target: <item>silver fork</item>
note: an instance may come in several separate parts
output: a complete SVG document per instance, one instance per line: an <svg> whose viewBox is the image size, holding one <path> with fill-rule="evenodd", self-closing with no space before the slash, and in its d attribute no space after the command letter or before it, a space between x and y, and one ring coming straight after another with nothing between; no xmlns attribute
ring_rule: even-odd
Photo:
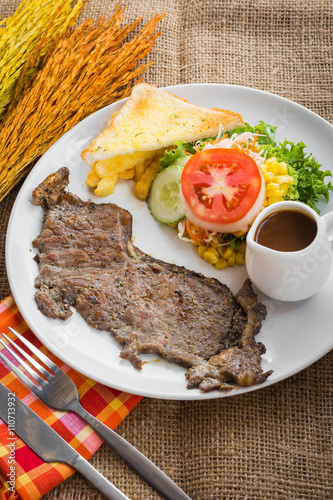
<svg viewBox="0 0 333 500"><path fill-rule="evenodd" d="M6 335L2 334L10 344L14 346L16 350L38 370L42 377L2 340L0 342L27 371L38 385L31 381L25 374L0 352L0 357L4 362L31 391L42 401L47 405L55 409L65 411L72 411L80 415L121 458L128 464L144 479L168 500L192 500L170 478L146 457L128 442L85 410L80 404L78 391L72 379L66 374L46 356L20 334L10 327L8 327L37 358L48 367L51 373L47 370Z"/></svg>

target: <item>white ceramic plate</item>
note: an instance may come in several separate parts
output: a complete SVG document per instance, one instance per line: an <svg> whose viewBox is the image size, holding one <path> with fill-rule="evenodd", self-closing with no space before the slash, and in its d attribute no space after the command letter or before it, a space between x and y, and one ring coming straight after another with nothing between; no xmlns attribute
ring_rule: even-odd
<svg viewBox="0 0 333 500"><path fill-rule="evenodd" d="M33 259L36 252L32 247L31 242L41 230L42 210L31 203L31 192L48 175L64 165L68 166L71 172L69 189L84 200L92 199L96 202L113 202L129 210L133 216L133 232L135 245L145 252L165 261L175 263L217 278L229 285L233 292L237 292L246 276L245 266L239 266L220 271L200 259L195 248L177 238L175 230L155 221L149 213L146 203L138 201L133 194L134 182L122 181L111 196L103 199L95 197L85 184L86 174L90 168L80 159L80 153L105 126L112 112L122 106L120 102L105 108L88 117L57 141L37 163L26 180L15 202L9 223L6 246L6 258L9 281L16 302L26 322L44 344L55 354L73 368L97 381L124 391L157 398L191 400L224 397L259 389L282 380L300 371L324 355L333 347L332 319L333 273L322 291L312 298L298 303L279 303L260 296L268 310L268 316L257 339L265 344L267 351L262 360L263 369L275 371L264 384L226 393L212 392L204 394L198 390L187 390L183 368L150 355L142 356L146 362L139 372L128 361L119 359L120 346L109 333L97 331L89 327L76 312L66 321L49 319L38 311L34 299L34 280L39 270ZM333 127L319 116L299 105L272 94L244 87L213 84L195 84L169 87L168 90L198 105L228 109L241 113L245 120L253 125L260 120L278 126L278 139L285 137L293 141L303 141L325 169L332 168ZM324 208L324 212L333 210L333 200Z"/></svg>

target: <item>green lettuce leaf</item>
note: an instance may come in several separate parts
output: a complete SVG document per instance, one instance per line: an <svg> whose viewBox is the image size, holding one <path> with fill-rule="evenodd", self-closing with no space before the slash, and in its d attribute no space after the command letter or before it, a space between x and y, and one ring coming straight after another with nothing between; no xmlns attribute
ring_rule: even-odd
<svg viewBox="0 0 333 500"><path fill-rule="evenodd" d="M276 157L279 162L285 162L288 166L288 173L294 180L284 198L290 200L298 200L319 211L315 203L324 198L328 203L330 194L333 190L333 186L331 182L325 182L325 177L331 177L332 173L328 170L321 170L321 166L314 156L305 152L306 145L303 142L295 143L286 139L277 144L275 140L276 127L260 121L257 125L253 126L246 123L245 127L241 127L228 132L228 136L231 137L233 133L241 133L247 131L254 133L259 133L257 143L264 154L265 158Z"/></svg>
<svg viewBox="0 0 333 500"><path fill-rule="evenodd" d="M159 162L161 169L165 168L169 166L173 163L179 158L183 156L186 156L185 150L187 145L182 142L177 142L175 148L165 152L164 156L159 160Z"/></svg>

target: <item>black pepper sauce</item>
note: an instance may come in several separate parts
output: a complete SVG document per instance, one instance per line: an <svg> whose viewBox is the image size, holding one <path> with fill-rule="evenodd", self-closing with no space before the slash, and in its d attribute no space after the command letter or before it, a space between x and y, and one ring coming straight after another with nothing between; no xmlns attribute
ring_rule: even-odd
<svg viewBox="0 0 333 500"><path fill-rule="evenodd" d="M309 246L316 236L317 232L317 225L315 220L303 212L299 211L285 209L287 210L279 210L270 214L262 220L257 229L255 235L255 241L262 245L278 251L287 252L299 251Z"/></svg>

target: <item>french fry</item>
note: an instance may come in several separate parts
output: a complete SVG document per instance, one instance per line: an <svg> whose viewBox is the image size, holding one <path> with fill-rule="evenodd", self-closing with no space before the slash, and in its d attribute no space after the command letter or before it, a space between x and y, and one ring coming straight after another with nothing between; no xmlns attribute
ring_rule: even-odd
<svg viewBox="0 0 333 500"><path fill-rule="evenodd" d="M155 158L152 162L146 169L141 178L137 182L135 186L135 194L137 198L143 201L147 199L149 190L152 182L159 171L160 171L159 158Z"/></svg>
<svg viewBox="0 0 333 500"><path fill-rule="evenodd" d="M93 163L87 176L86 183L89 187L96 187L99 182L101 179L101 177L96 174L95 169L95 164Z"/></svg>
<svg viewBox="0 0 333 500"><path fill-rule="evenodd" d="M108 176L112 176L119 173L128 168L125 162L123 164L120 160L119 162L119 157L115 157L113 158L104 160L100 160L93 163L96 174L100 176L102 178Z"/></svg>
<svg viewBox="0 0 333 500"><path fill-rule="evenodd" d="M118 176L116 173L115 175L103 177L98 183L98 184L94 192L96 196L107 196L113 193L118 181Z"/></svg>
<svg viewBox="0 0 333 500"><path fill-rule="evenodd" d="M156 155L156 151L139 151L134 153L126 155L118 155L111 158L103 160L99 160L93 163L96 172L101 178L107 175L111 175L122 172L127 169L135 167L138 163L142 163L146 160L150 162L152 158Z"/></svg>
<svg viewBox="0 0 333 500"><path fill-rule="evenodd" d="M96 188L94 192L98 196L106 196L112 193L114 190L119 178L124 179L133 179L137 182L142 180L138 187L138 193L140 193L141 199L146 199L150 185L158 170L156 170L159 164L159 158L163 156L165 148L159 150L145 151L140 151L126 155L119 155L109 159L96 161L92 164L89 172L87 176L86 183L89 187ZM152 165L152 168L148 172L144 178L143 176Z"/></svg>
<svg viewBox="0 0 333 500"><path fill-rule="evenodd" d="M152 160L151 158L146 159L146 160L138 162L135 166L135 181L139 181L140 177L141 178L145 171L147 167L148 167Z"/></svg>
<svg viewBox="0 0 333 500"><path fill-rule="evenodd" d="M122 179L133 179L135 175L135 170L134 168L130 168L123 171L124 172L119 173L119 178Z"/></svg>

